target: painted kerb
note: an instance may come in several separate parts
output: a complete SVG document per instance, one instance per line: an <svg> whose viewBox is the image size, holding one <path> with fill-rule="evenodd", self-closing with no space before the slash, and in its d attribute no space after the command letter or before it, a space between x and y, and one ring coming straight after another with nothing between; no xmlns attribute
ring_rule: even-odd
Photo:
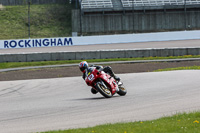
<svg viewBox="0 0 200 133"><path fill-rule="evenodd" d="M166 48L162 49L143 49L125 50L121 50L101 51L95 51L75 52L65 52L45 53L41 53L21 54L0 54L0 62L23 62L42 61L47 61L66 60L78 60L95 59L99 59L118 58L127 58L146 57L161 57L174 56L193 55L200 55L200 48Z"/></svg>

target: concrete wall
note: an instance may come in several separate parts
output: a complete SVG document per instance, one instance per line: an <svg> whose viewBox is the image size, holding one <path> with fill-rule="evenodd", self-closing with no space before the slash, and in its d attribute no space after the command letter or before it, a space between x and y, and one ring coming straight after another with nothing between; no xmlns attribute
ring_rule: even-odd
<svg viewBox="0 0 200 133"><path fill-rule="evenodd" d="M80 12L76 10L73 10L72 21L72 31L75 32L89 33L102 32L121 32L125 31L134 32L157 31L172 30L178 30L193 29L200 28L200 11L188 11L185 13L184 11L162 12L158 12L136 13L116 14L89 15L82 15L81 21L80 18ZM81 23L83 25L80 25L80 21Z"/></svg>
<svg viewBox="0 0 200 133"><path fill-rule="evenodd" d="M42 61L47 61L66 60L74 60L93 59L98 59L117 58L124 58L143 57L161 57L174 56L193 55L200 55L200 48L166 48L162 49L145 49L125 50L121 50L101 51L96 51L76 52L66 52L46 53L40 53L20 54L0 54L0 62L23 62Z"/></svg>
<svg viewBox="0 0 200 133"><path fill-rule="evenodd" d="M73 31L77 32L78 30L80 33L81 28L80 30L80 10L73 10L72 13L72 24L71 22L73 29Z"/></svg>

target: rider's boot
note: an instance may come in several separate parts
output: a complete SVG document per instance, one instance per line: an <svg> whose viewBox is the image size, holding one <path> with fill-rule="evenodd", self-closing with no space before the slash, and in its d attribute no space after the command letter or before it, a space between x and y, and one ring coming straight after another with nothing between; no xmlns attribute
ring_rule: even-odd
<svg viewBox="0 0 200 133"><path fill-rule="evenodd" d="M120 81L120 78L118 76L114 75L114 79L118 82Z"/></svg>
<svg viewBox="0 0 200 133"><path fill-rule="evenodd" d="M120 80L120 78L113 73L109 75L111 75L118 83Z"/></svg>
<svg viewBox="0 0 200 133"><path fill-rule="evenodd" d="M91 89L91 93L95 94L99 93L98 92L96 89L92 88Z"/></svg>

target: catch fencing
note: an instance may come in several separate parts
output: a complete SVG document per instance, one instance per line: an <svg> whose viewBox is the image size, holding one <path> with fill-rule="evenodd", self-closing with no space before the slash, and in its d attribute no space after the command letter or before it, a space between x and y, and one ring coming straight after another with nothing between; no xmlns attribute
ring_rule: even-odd
<svg viewBox="0 0 200 133"><path fill-rule="evenodd" d="M69 0L0 0L0 4L8 6L6 5L23 5L28 3L29 1L33 4L62 4L67 2Z"/></svg>

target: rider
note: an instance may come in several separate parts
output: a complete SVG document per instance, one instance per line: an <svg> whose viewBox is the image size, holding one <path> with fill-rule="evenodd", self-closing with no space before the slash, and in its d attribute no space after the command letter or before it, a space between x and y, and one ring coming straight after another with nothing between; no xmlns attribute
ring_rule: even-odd
<svg viewBox="0 0 200 133"><path fill-rule="evenodd" d="M86 61L82 61L81 63L80 61L79 67L81 72L82 70L83 74L82 78L85 80L87 71L89 68L89 67L96 67L97 70L103 71L108 74L112 77L117 81L119 82L120 80L120 78L116 76L112 70L113 69L109 66L107 66L103 68L103 66L99 66L93 65L89 66L87 62ZM94 94L98 93L97 92L96 89L91 88L91 92Z"/></svg>

